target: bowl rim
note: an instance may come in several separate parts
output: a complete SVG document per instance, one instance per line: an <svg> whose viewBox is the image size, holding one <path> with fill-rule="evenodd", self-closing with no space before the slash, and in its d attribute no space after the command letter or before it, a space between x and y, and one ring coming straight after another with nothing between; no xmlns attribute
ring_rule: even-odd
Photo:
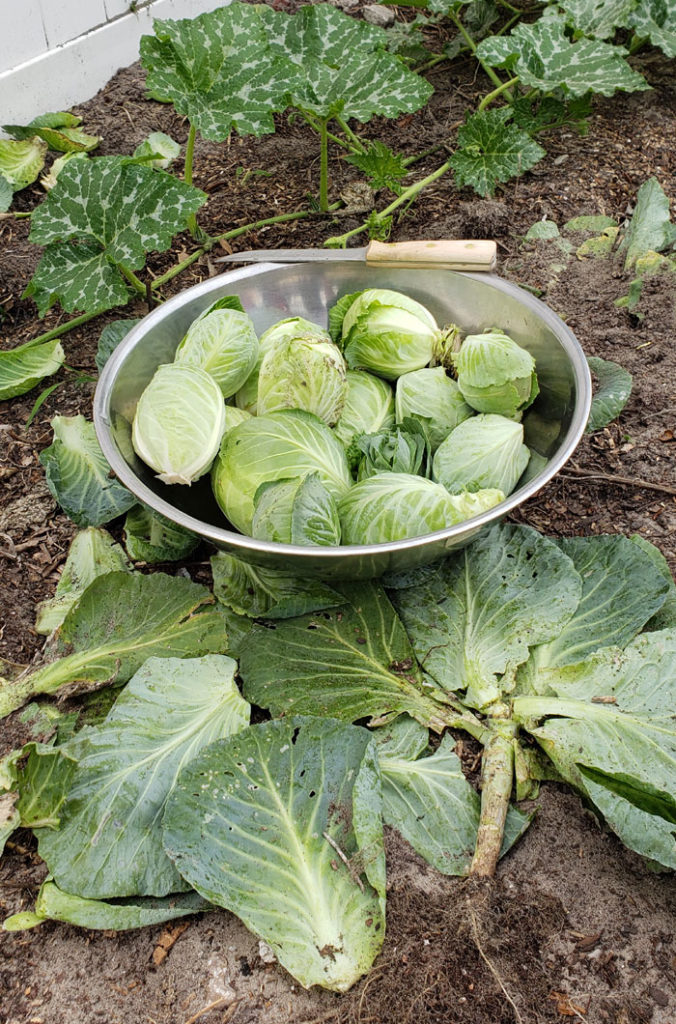
<svg viewBox="0 0 676 1024"><path fill-rule="evenodd" d="M575 408L563 442L546 467L497 505L476 516L441 530L402 540L363 545L305 546L259 540L223 527L214 526L184 512L162 499L135 474L113 441L110 402L119 369L147 331L149 323L161 323L186 303L186 296L198 293L206 298L227 283L280 270L298 264L263 262L221 274L182 291L149 313L129 333L107 360L96 387L93 403L94 425L101 449L115 475L138 500L176 524L221 547L244 553L249 551L275 557L289 556L294 561L323 559L328 565L350 556L364 558L423 548L433 543L458 540L470 529L473 535L486 525L500 519L534 495L552 479L573 454L588 422L592 393L591 375L585 354L576 336L562 319L533 294L494 273L451 271L461 277L479 278L497 289L517 299L539 317L567 346L577 396Z"/></svg>

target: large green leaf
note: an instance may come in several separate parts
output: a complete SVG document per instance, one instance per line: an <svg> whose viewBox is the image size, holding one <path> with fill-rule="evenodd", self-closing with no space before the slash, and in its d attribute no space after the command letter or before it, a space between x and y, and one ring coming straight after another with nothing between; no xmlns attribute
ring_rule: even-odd
<svg viewBox="0 0 676 1024"><path fill-rule="evenodd" d="M255 6L235 2L191 19L153 21L155 36L142 36L140 50L142 63L147 72L146 84L154 98L173 104L178 113L185 116L205 138L217 141L225 139L234 127L240 134L261 134L274 131L273 113L284 109L288 103L287 95L293 86L298 71L289 61L269 50L261 13Z"/></svg>
<svg viewBox="0 0 676 1024"><path fill-rule="evenodd" d="M141 895L164 896L184 888L184 883L163 851L160 825L165 803L181 768L212 742L247 727L251 710L233 682L237 663L226 656L210 655L200 659L148 659L125 688L101 726L84 729L66 745L78 761L61 811L58 831L39 830L39 852L60 888L75 895L100 899Z"/></svg>
<svg viewBox="0 0 676 1024"><path fill-rule="evenodd" d="M32 216L30 241L47 247L27 291L34 295L42 313L57 299L66 310L102 311L127 302L131 293L123 271L135 271L144 267L147 252L168 250L175 234L184 229L189 219L206 201L205 194L165 172L152 169L120 156L71 161L62 170L54 187Z"/></svg>
<svg viewBox="0 0 676 1024"><path fill-rule="evenodd" d="M33 346L0 352L0 402L23 394L31 390L45 378L57 372L65 361L64 350L58 340L52 340Z"/></svg>
<svg viewBox="0 0 676 1024"><path fill-rule="evenodd" d="M582 96L589 91L609 96L618 90L635 91L650 88L645 79L626 62L627 51L622 47L584 38L572 42L566 35L566 19L553 5L533 24L520 23L509 35L488 37L479 44L476 55L479 60L493 67L506 67L519 77L522 84L546 93L559 89L569 96Z"/></svg>
<svg viewBox="0 0 676 1024"><path fill-rule="evenodd" d="M662 606L669 591L669 581L656 570L652 558L628 538L622 536L567 537L558 541L560 548L572 561L582 581L581 599L572 616L554 639L533 649L529 661L525 667L529 675L536 674L546 668L568 665L583 661L598 649L612 646L625 647ZM536 689L540 692L537 680Z"/></svg>
<svg viewBox="0 0 676 1024"><path fill-rule="evenodd" d="M639 546L651 559L656 572L660 574L667 584L668 589L666 597L661 607L650 619L645 625L644 631L657 631L663 629L676 628L676 585L667 561L661 551L654 545L638 534L630 536L631 541Z"/></svg>
<svg viewBox="0 0 676 1024"><path fill-rule="evenodd" d="M447 691L466 690L465 703L480 709L500 698L502 690L497 676L527 660L530 647L555 639L575 611L580 599L582 582L572 562L555 543L526 526L497 525L461 551L441 563L434 574L423 573L421 584L394 592L394 599L417 655L426 672Z"/></svg>
<svg viewBox="0 0 676 1024"><path fill-rule="evenodd" d="M384 856L380 810L380 782L374 745L367 730L326 719L295 717L253 726L229 740L213 744L184 769L168 801L164 819L165 848L184 877L203 897L235 913L248 927L268 943L284 967L305 987L316 984L343 992L369 969L384 939Z"/></svg>
<svg viewBox="0 0 676 1024"><path fill-rule="evenodd" d="M586 433L592 433L602 429L618 417L626 405L631 394L632 384L632 375L617 363L596 357L587 357L589 367L596 377L598 382L593 398Z"/></svg>
<svg viewBox="0 0 676 1024"><path fill-rule="evenodd" d="M469 116L458 132L458 147L451 158L451 162L458 186L471 186L481 196L492 195L498 182L505 182L527 171L545 156L545 150L529 136L527 132L515 125L507 123L512 115L510 109L506 107L494 110L482 111Z"/></svg>
<svg viewBox="0 0 676 1024"><path fill-rule="evenodd" d="M181 577L171 577L158 572L148 576L123 572L112 572L96 578L84 592L78 603L68 614L55 636L53 654L56 659L13 681L0 684L0 717L4 716L38 693L64 693L85 692L116 682L126 682L148 657L195 657L226 650L227 642L224 620L207 589Z"/></svg>
<svg viewBox="0 0 676 1024"><path fill-rule="evenodd" d="M625 253L625 269L632 267L639 258L652 251L658 252L669 247L676 239L676 226L670 223L670 202L658 180L653 177L644 183L638 190L634 212L619 249Z"/></svg>
<svg viewBox="0 0 676 1024"><path fill-rule="evenodd" d="M19 141L0 139L0 173L10 184L15 191L26 187L36 180L45 163L48 148L46 143L34 135L24 140Z"/></svg>
<svg viewBox="0 0 676 1024"><path fill-rule="evenodd" d="M36 632L45 635L51 634L63 621L66 615L77 602L84 591L95 578L108 572L117 571L131 571L131 566L123 550L105 530L90 527L77 533L71 544L53 597L42 602L36 608Z"/></svg>
<svg viewBox="0 0 676 1024"><path fill-rule="evenodd" d="M638 37L647 37L653 45L659 48L670 58L676 57L676 8L672 0L639 0L638 4L629 16L626 24L634 29Z"/></svg>
<svg viewBox="0 0 676 1024"><path fill-rule="evenodd" d="M614 34L616 27L627 26L627 17L636 5L636 0L596 0L592 3L587 0L559 0L559 5L566 14L568 24L583 35L605 40Z"/></svg>
<svg viewBox="0 0 676 1024"><path fill-rule="evenodd" d="M79 126L83 118L68 112L56 112L40 115L35 118L26 126L14 125L3 125L3 130L16 139L29 139L33 137L37 137L45 141L50 149L62 153L88 152L97 147L101 140L99 137L86 134Z"/></svg>
<svg viewBox="0 0 676 1024"><path fill-rule="evenodd" d="M627 846L667 867L676 867L676 726L672 709L676 684L676 630L641 635L623 651L606 647L582 663L543 672L542 678L551 697L517 697L513 703L514 716L538 741L563 777L583 792L593 802Z"/></svg>
<svg viewBox="0 0 676 1024"><path fill-rule="evenodd" d="M36 900L34 916L25 913L19 913L5 920L3 930L16 931L35 926L45 920L56 920L88 929L123 930L149 926L214 908L194 891L177 893L161 897L141 897L122 899L109 902L84 898L62 891L53 881L47 880L41 887Z"/></svg>
<svg viewBox="0 0 676 1024"><path fill-rule="evenodd" d="M40 461L45 469L47 485L64 512L80 527L101 526L128 511L136 501L133 495L111 475L111 470L99 446L94 426L81 415L73 417L55 416L51 421L54 436L52 444L40 453Z"/></svg>
<svg viewBox="0 0 676 1024"><path fill-rule="evenodd" d="M375 582L335 585L343 594L345 603L339 607L278 622L254 626L241 650L240 671L245 696L253 703L268 709L274 714L319 714L351 722L370 716L395 716L405 712L423 724L441 731L444 724L444 705L436 702L434 688L425 689L406 631L383 590ZM437 694L443 703L445 694Z"/></svg>
<svg viewBox="0 0 676 1024"><path fill-rule="evenodd" d="M453 749L455 742L450 735L445 734L438 749L430 756L418 758L418 752L401 750L402 740L398 733L404 731L410 740L411 725L402 719L395 722L378 746L379 762L383 780L383 816L385 823L398 830L418 853L444 875L468 875L474 851L480 815L480 797L465 778L460 762ZM531 819L514 808L509 809L502 854L506 852L527 827Z"/></svg>
<svg viewBox="0 0 676 1024"><path fill-rule="evenodd" d="M251 617L288 618L344 604L344 596L321 581L307 577L300 577L274 569L251 565L232 555L220 552L211 558L214 593L218 600L237 614Z"/></svg>
<svg viewBox="0 0 676 1024"><path fill-rule="evenodd" d="M429 98L433 90L427 81L407 69L404 63L391 53L385 52L387 37L383 30L344 14L329 4L302 7L297 14L289 16L267 7L261 12L267 26L270 49L291 60L296 70L296 77L289 85L291 104L323 118L339 115L345 119L354 118L363 123L375 115L394 117L401 113L418 110Z"/></svg>

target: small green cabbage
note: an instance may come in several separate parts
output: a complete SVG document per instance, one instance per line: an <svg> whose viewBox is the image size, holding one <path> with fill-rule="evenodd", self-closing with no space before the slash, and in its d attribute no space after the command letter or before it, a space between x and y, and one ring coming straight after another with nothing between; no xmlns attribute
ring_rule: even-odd
<svg viewBox="0 0 676 1024"><path fill-rule="evenodd" d="M495 414L480 414L462 422L438 448L433 461L433 478L444 485L450 492L477 491L484 488L499 488L506 495L512 492L529 462L530 452L523 442L524 432L522 424Z"/></svg>
<svg viewBox="0 0 676 1024"><path fill-rule="evenodd" d="M254 498L255 508L252 523L252 536L257 539L298 545L321 546L331 546L340 544L341 531L336 502L322 482L317 472L304 477L262 484L258 489Z"/></svg>
<svg viewBox="0 0 676 1024"><path fill-rule="evenodd" d="M218 384L206 371L188 364L173 363L161 365L141 395L135 412L132 429L132 444L137 455L158 474L160 481L169 484L190 484L208 471L218 451L225 427L225 404Z"/></svg>
<svg viewBox="0 0 676 1024"><path fill-rule="evenodd" d="M236 405L254 415L258 412L257 404L258 398L258 381L261 365L268 350L273 347L276 343L298 334L318 336L325 340L330 341L330 335L320 326L301 317L291 317L279 321L266 330L259 338L259 350L256 362L248 377L237 392L235 399Z"/></svg>
<svg viewBox="0 0 676 1024"><path fill-rule="evenodd" d="M342 336L345 357L349 368L363 368L387 379L394 379L405 373L427 366L433 358L439 330L435 319L422 304L398 292L386 289L367 289L357 296L343 319Z"/></svg>
<svg viewBox="0 0 676 1024"><path fill-rule="evenodd" d="M247 380L257 361L259 346L252 320L245 312L230 308L216 308L199 317L191 326L176 350L175 362L197 366L209 373L218 383L224 398L234 395Z"/></svg>
<svg viewBox="0 0 676 1024"><path fill-rule="evenodd" d="M404 473L424 475L424 465L428 447L422 427L415 421L408 419L407 425L418 429L412 431L400 425L356 438L354 444L362 454L357 473L358 480L384 472Z"/></svg>
<svg viewBox="0 0 676 1024"><path fill-rule="evenodd" d="M466 403L456 382L449 377L442 365L434 368L424 368L403 375L397 380L395 402L396 419L399 424L408 417L418 420L423 426L433 452L459 424L474 414L474 410Z"/></svg>
<svg viewBox="0 0 676 1024"><path fill-rule="evenodd" d="M395 473L382 473L359 481L338 503L338 507L344 544L373 544L408 539L445 529L492 507L504 499L502 492L495 490L479 492L473 495L452 496L442 485L416 475Z"/></svg>
<svg viewBox="0 0 676 1024"><path fill-rule="evenodd" d="M346 375L347 383L347 391L342 413L334 429L335 434L347 448L354 438L361 434L371 434L395 424L394 396L390 385L384 380L365 371L348 370Z"/></svg>
<svg viewBox="0 0 676 1024"><path fill-rule="evenodd" d="M457 373L458 385L466 402L479 412L494 413L515 419L533 402L539 391L535 369L535 361L531 354L499 329L495 328L483 334L467 336L458 352L451 357Z"/></svg>
<svg viewBox="0 0 676 1024"><path fill-rule="evenodd" d="M271 481L279 481L315 472L336 501L348 490L352 482L344 448L327 425L313 414L299 410L284 410L263 416L248 419L225 434L219 455L212 469L212 483L217 502L226 516L237 529L246 534L251 534L255 495L261 484Z"/></svg>
<svg viewBox="0 0 676 1024"><path fill-rule="evenodd" d="M267 348L259 369L258 384L257 413L261 415L285 409L302 409L312 413L331 426L337 422L342 412L347 390L345 362L339 348L332 342L319 335L294 333L289 336L277 340Z"/></svg>

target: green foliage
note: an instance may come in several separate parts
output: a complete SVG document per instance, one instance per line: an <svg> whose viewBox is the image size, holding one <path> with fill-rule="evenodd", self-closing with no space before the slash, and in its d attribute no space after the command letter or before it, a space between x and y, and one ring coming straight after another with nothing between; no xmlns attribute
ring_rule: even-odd
<svg viewBox="0 0 676 1024"><path fill-rule="evenodd" d="M263 12L256 6L236 2L192 19L175 20L155 20L153 24L155 36L142 36L140 50L142 63L147 73L146 84L153 98L173 104L177 112L186 117L204 138L220 141L226 138L234 127L240 134L260 135L274 130L273 112L285 109L297 75L296 69L286 57L275 52L269 47Z"/></svg>
<svg viewBox="0 0 676 1024"><path fill-rule="evenodd" d="M507 36L494 36L481 41L475 54L479 60L491 67L505 67L518 76L522 84L546 93L561 89L566 96L581 97L589 91L609 96L618 90L635 91L650 88L645 79L631 68L625 59L627 52L624 48L584 38L571 42L565 34L566 18L551 7L533 24L520 23Z"/></svg>
<svg viewBox="0 0 676 1024"><path fill-rule="evenodd" d="M14 190L11 184L4 174L0 173L0 213L6 212L10 206L13 198Z"/></svg>
<svg viewBox="0 0 676 1024"><path fill-rule="evenodd" d="M100 137L88 135L79 127L82 121L80 117L68 112L58 112L41 115L33 119L27 126L9 125L3 125L3 130L15 139L26 140L36 137L44 141L50 150L64 153L77 152L88 152L96 148L101 141Z"/></svg>
<svg viewBox="0 0 676 1024"><path fill-rule="evenodd" d="M97 368L100 374L112 353L132 329L141 322L140 318L116 320L106 325L102 331L99 340L98 347L95 359Z"/></svg>
<svg viewBox="0 0 676 1024"><path fill-rule="evenodd" d="M558 4L566 14L568 24L576 31L584 35L599 39L606 39L614 35L615 29L620 26L626 26L629 14L636 5L636 0L597 0L592 5L586 0L559 0Z"/></svg>
<svg viewBox="0 0 676 1024"><path fill-rule="evenodd" d="M399 184L408 172L402 157L396 154L380 141L376 140L368 145L366 152L349 154L345 157L346 161L361 170L366 176L376 190L384 188L388 188L395 193L400 191Z"/></svg>
<svg viewBox="0 0 676 1024"><path fill-rule="evenodd" d="M46 143L37 137L31 137L22 141L0 139L0 176L16 191L24 188L36 180L45 163L46 155L48 147Z"/></svg>
<svg viewBox="0 0 676 1024"><path fill-rule="evenodd" d="M229 554L219 552L211 558L214 593L218 600L237 614L253 618L262 617L272 619L292 617L340 605L344 602L344 597L327 584L309 577L297 577L278 569L253 566Z"/></svg>
<svg viewBox="0 0 676 1024"><path fill-rule="evenodd" d="M52 419L53 439L52 444L41 452L40 461L45 469L47 486L62 509L79 527L101 526L127 511L135 502L133 495L111 475L110 467L104 457L97 440L94 425L80 415L73 417L56 416Z"/></svg>
<svg viewBox="0 0 676 1024"><path fill-rule="evenodd" d="M200 538L188 530L177 525L144 505L138 504L129 509L124 524L125 546L129 555L133 560L153 564L176 561L186 558L193 552L200 542Z"/></svg>
<svg viewBox="0 0 676 1024"><path fill-rule="evenodd" d="M587 361L598 382L592 401L592 405L586 432L591 433L602 429L619 416L627 403L631 394L632 384L632 376L624 368L613 362L596 357L588 357Z"/></svg>
<svg viewBox="0 0 676 1024"><path fill-rule="evenodd" d="M451 158L451 164L459 187L470 185L482 196L492 195L498 183L507 181L527 171L544 157L546 151L517 125L509 123L512 113L508 106L500 109L482 111L468 116L458 131L458 148Z"/></svg>
<svg viewBox="0 0 676 1024"><path fill-rule="evenodd" d="M676 226L670 222L670 203L658 180L654 177L643 183L638 191L634 211L619 249L625 253L625 269L631 268L640 257L651 251L661 251L676 243Z"/></svg>
<svg viewBox="0 0 676 1024"><path fill-rule="evenodd" d="M653 45L661 49L667 57L672 58L676 57L676 10L671 0L641 0L628 16L626 24L633 29L639 38L648 38Z"/></svg>
<svg viewBox="0 0 676 1024"><path fill-rule="evenodd" d="M183 876L207 899L231 911L268 944L285 968L306 987L316 984L343 992L369 969L384 939L385 864L380 813L380 781L373 742L367 730L325 719L292 717L283 721L260 723L229 739L212 745L183 770L168 803L164 821L164 846Z"/></svg>
<svg viewBox="0 0 676 1024"><path fill-rule="evenodd" d="M70 161L60 174L57 183L31 218L30 240L46 247L26 294L34 297L41 315L58 300L65 310L99 312L126 303L131 295L129 275L145 266L146 253L168 249L174 235L185 227L188 220L206 200L205 194L164 172L136 164L128 158L116 156Z"/></svg>
<svg viewBox="0 0 676 1024"><path fill-rule="evenodd" d="M134 150L133 157L138 161L142 161L155 168L166 170L179 156L181 147L174 139L162 132L153 132L141 143Z"/></svg>
<svg viewBox="0 0 676 1024"><path fill-rule="evenodd" d="M59 341L53 340L38 344L0 352L0 402L18 396L31 390L45 378L57 372L65 362L65 353Z"/></svg>

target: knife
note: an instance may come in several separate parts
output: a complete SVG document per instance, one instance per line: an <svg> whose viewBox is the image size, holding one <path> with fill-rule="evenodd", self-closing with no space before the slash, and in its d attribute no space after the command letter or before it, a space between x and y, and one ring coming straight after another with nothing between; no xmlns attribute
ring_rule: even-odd
<svg viewBox="0 0 676 1024"><path fill-rule="evenodd" d="M316 261L322 262L345 261L360 261L372 266L429 269L447 269L459 271L489 272L494 270L496 262L496 242L491 240L448 240L425 240L388 243L372 241L365 247L345 249L327 249L323 248L252 250L217 258L214 262L262 262L285 263Z"/></svg>

